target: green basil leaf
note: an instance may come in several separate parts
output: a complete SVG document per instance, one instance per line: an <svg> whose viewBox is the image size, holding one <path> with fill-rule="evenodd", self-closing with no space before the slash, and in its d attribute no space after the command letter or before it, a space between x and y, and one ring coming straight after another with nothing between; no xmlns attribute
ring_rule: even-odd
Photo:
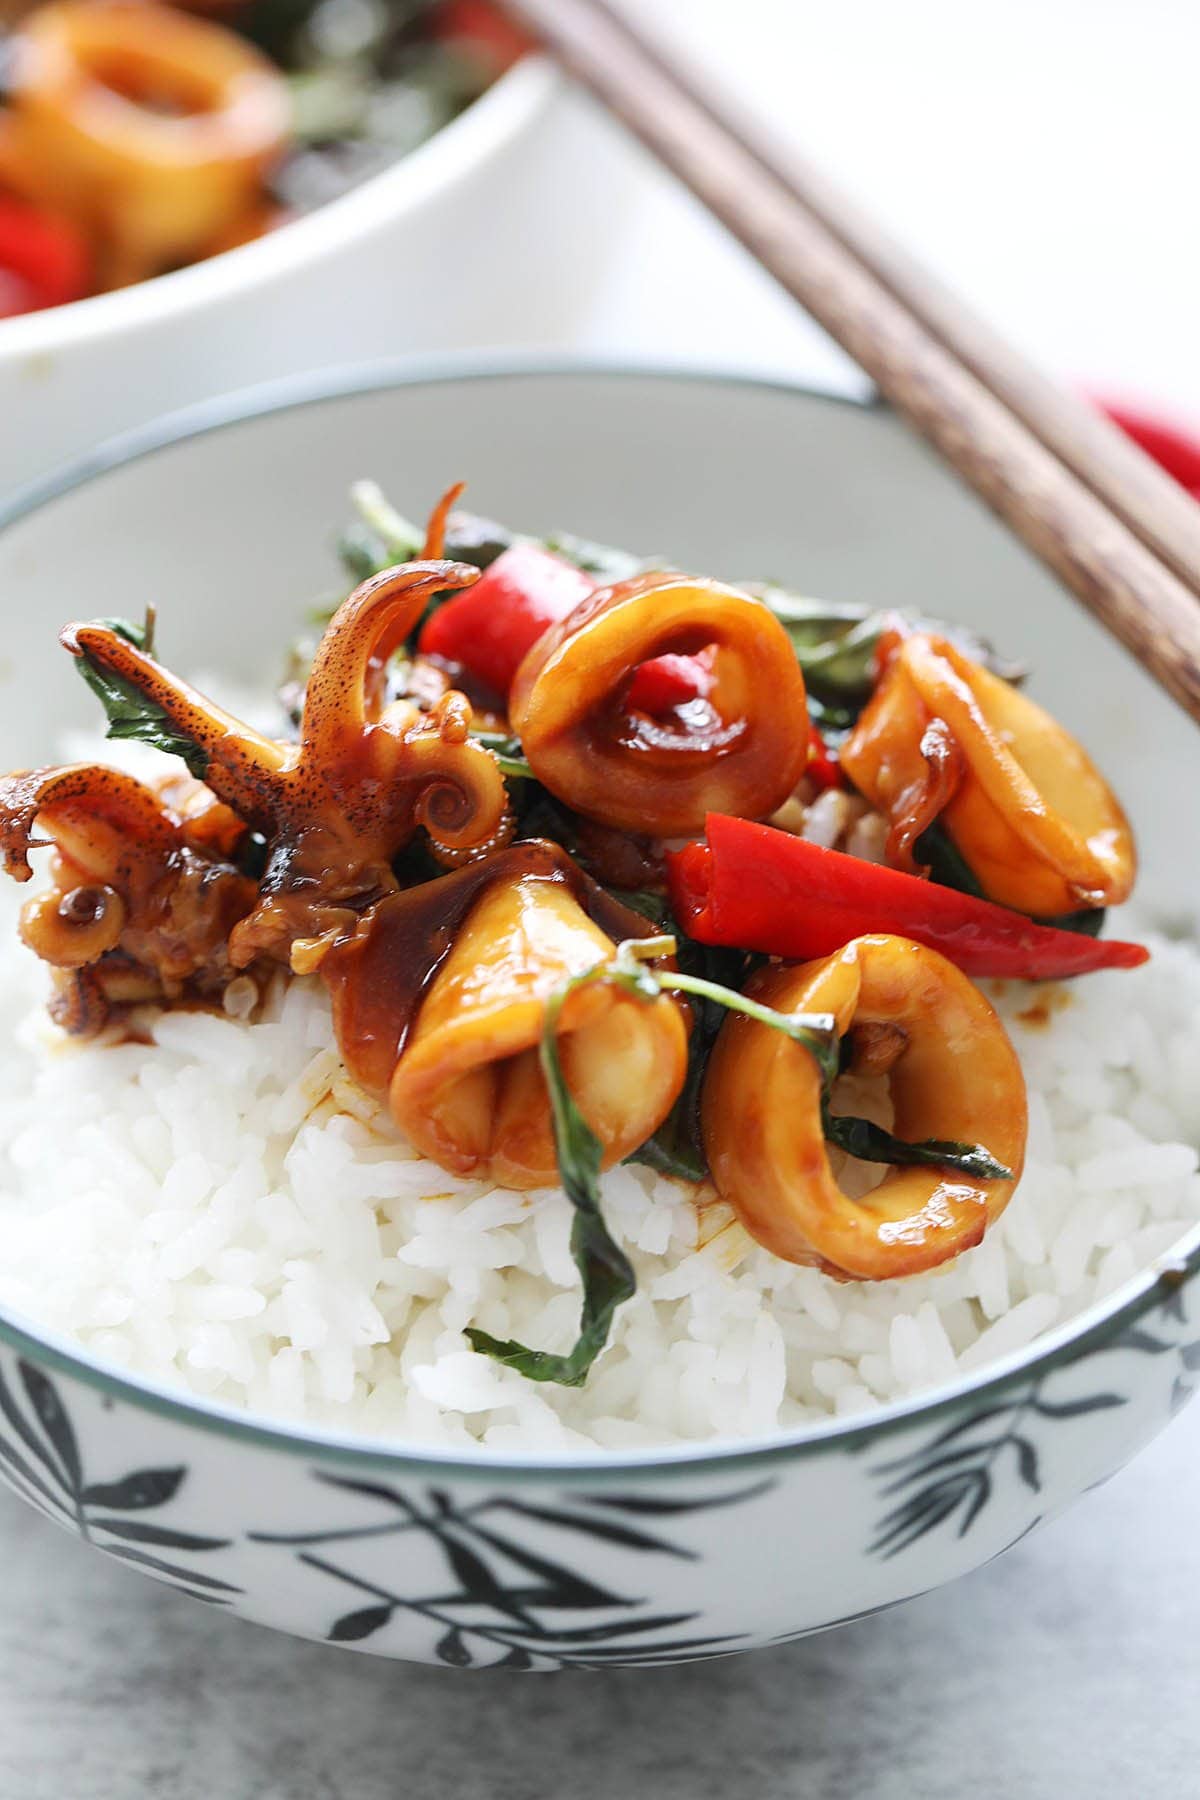
<svg viewBox="0 0 1200 1800"><path fill-rule="evenodd" d="M708 1063L727 1010L718 993L736 990L744 983L752 960L739 950L701 945L684 934L672 917L664 897L620 894L620 898L676 936L678 965L683 972L703 978L713 986L712 996L692 995L693 1022L688 1047L688 1067L683 1086L673 1108L655 1134L625 1160L642 1164L672 1178L698 1182L708 1178L710 1171L704 1145L701 1118L701 1100Z"/></svg>
<svg viewBox="0 0 1200 1800"><path fill-rule="evenodd" d="M831 603L803 596L777 584L747 584L747 590L765 602L787 630L806 678L806 684L818 705L831 709L850 708L852 716L867 700L875 681L875 654L886 614L852 603ZM1000 656L990 643L967 628L915 612L900 614L916 629L931 631L950 640L966 655L1009 682L1017 683L1025 677L1024 667ZM843 722L833 717L828 722L837 729Z"/></svg>
<svg viewBox="0 0 1200 1800"><path fill-rule="evenodd" d="M378 536L359 524L351 524L339 535L336 546L338 557L346 574L354 587L392 565L393 559L388 556L386 547ZM316 622L327 623L340 601L332 604L325 602L313 612Z"/></svg>
<svg viewBox="0 0 1200 1800"><path fill-rule="evenodd" d="M766 604L786 630L812 696L819 706L849 709L849 723L870 695L874 680L876 652L884 616L861 605L832 603L803 596L774 584L747 584L746 590Z"/></svg>
<svg viewBox="0 0 1200 1800"><path fill-rule="evenodd" d="M355 586L388 568L420 557L426 533L397 511L375 482L359 481L351 488L351 501L358 515L337 540L337 552L345 573ZM447 523L445 554L449 560L469 563L484 571L510 545L521 540L501 525L472 513L455 511ZM404 646L411 651L427 619L458 590L451 590L433 595Z"/></svg>
<svg viewBox="0 0 1200 1800"><path fill-rule="evenodd" d="M568 533L556 533L540 541L546 550L572 563L585 572L594 575L604 583L609 584L626 579L658 565L625 551Z"/></svg>
<svg viewBox="0 0 1200 1800"><path fill-rule="evenodd" d="M873 1122L862 1118L832 1114L826 1109L823 1122L826 1139L847 1153L863 1161L911 1166L915 1165L943 1167L981 1179L1011 1179L1012 1171L994 1158L984 1147L950 1140L931 1139L910 1143L898 1138Z"/></svg>
<svg viewBox="0 0 1200 1800"><path fill-rule="evenodd" d="M1106 909L1102 907L1077 910L1067 914L1043 917L1035 917L1034 922L1052 928L1097 938L1101 936L1106 916Z"/></svg>
<svg viewBox="0 0 1200 1800"><path fill-rule="evenodd" d="M493 752L503 775L509 779L531 780L535 778L532 768L524 757L520 740L514 736L473 728L470 736Z"/></svg>
<svg viewBox="0 0 1200 1800"><path fill-rule="evenodd" d="M516 535L493 520L468 512L455 512L448 523L446 554L453 560L470 563L485 571L500 555L517 541Z"/></svg>
<svg viewBox="0 0 1200 1800"><path fill-rule="evenodd" d="M533 1380L575 1387L583 1385L594 1361L607 1342L616 1308L636 1292L636 1280L631 1264L607 1231L600 1208L599 1181L603 1147L576 1106L563 1074L558 1050L557 1023L568 994L583 982L597 978L598 971L574 978L557 991L547 1006L539 1054L551 1106L556 1155L563 1186L575 1210L570 1247L584 1287L579 1334L573 1349L565 1355L531 1349L513 1340L500 1340L477 1328L468 1328L465 1334L474 1349Z"/></svg>
<svg viewBox="0 0 1200 1800"><path fill-rule="evenodd" d="M869 615L844 630L838 629L822 640L809 644L797 640L796 633L789 631L808 688L817 696L833 703L865 703L875 684L877 653L883 625L882 615Z"/></svg>
<svg viewBox="0 0 1200 1800"><path fill-rule="evenodd" d="M665 895L648 890L632 890L610 887L605 890L616 900L630 910L638 913L661 930L677 937L678 928L671 912L669 902Z"/></svg>
<svg viewBox="0 0 1200 1800"><path fill-rule="evenodd" d="M804 1046L816 1060L826 1089L837 1072L838 1046L833 1016L782 1014L710 979L675 970L656 971L649 961L670 953L674 945L668 936L622 943L614 959L572 978L556 991L547 1004L539 1055L550 1101L557 1163L562 1184L575 1209L571 1241L572 1253L584 1287L578 1340L567 1355L536 1350L513 1340L501 1340L474 1326L464 1332L474 1349L534 1380L580 1387L607 1341L616 1307L636 1293L636 1280L631 1266L606 1229L600 1206L599 1181L603 1147L579 1111L565 1081L558 1052L557 1025L565 1000L575 988L592 981L610 981L649 1003L665 992L685 993L701 1003L696 1031L706 1030L705 1007L741 1012L778 1030ZM699 1178L685 1138L678 1149L662 1143L635 1158L689 1179Z"/></svg>
<svg viewBox="0 0 1200 1800"><path fill-rule="evenodd" d="M668 1118L655 1134L624 1160L629 1163L642 1165L668 1178L696 1183L706 1180L710 1171L699 1133L692 1123L692 1062L689 1057L689 1074L685 1088Z"/></svg>
<svg viewBox="0 0 1200 1800"><path fill-rule="evenodd" d="M980 899L988 898L978 880L943 826L935 822L922 833L913 846L917 864L928 868L931 880L939 884Z"/></svg>

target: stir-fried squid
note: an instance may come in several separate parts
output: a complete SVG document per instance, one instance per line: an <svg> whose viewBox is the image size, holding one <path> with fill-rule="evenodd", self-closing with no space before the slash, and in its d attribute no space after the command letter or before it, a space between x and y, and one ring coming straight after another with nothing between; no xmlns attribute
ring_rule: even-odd
<svg viewBox="0 0 1200 1800"><path fill-rule="evenodd" d="M397 4L347 0L0 0L0 319L54 307L171 271L257 239L379 173L469 106L529 46L480 0L465 6L439 0Z"/></svg>
<svg viewBox="0 0 1200 1800"><path fill-rule="evenodd" d="M557 1171L550 1109L538 1057L547 1000L565 981L609 960L617 947L564 884L530 874L491 883L468 913L450 954L427 989L409 1042L390 1082L390 1100L394 1116L420 1150L460 1175L489 1171L493 1179L518 1189L552 1185ZM606 1165L634 1151L659 1128L678 1096L687 1067L687 1031L679 1005L665 995L647 1003L610 984L578 986L567 998L560 1020L562 1068L584 1118L603 1146Z"/></svg>
<svg viewBox="0 0 1200 1800"><path fill-rule="evenodd" d="M53 845L49 882L24 907L22 937L54 971L53 1015L69 1034L136 1026L142 1009L185 1002L251 1012L272 982L319 975L330 991L337 1042L349 1077L378 1096L417 1149L449 1171L523 1189L563 1183L577 1210L573 1245L585 1292L579 1343L564 1356L467 1333L475 1347L538 1379L583 1380L636 1276L603 1225L599 1170L624 1158L640 1159L725 1199L766 1250L847 1280L891 1280L935 1267L980 1241L1021 1178L1027 1109L1021 1064L974 976L1058 977L1138 962L1145 952L1090 931L1134 883L1134 845L1118 804L1080 745L1008 680L939 629L671 572L628 574L628 560L597 545L542 546L451 511L456 489L437 508L423 539L372 490L347 554L361 580L288 684L294 736L255 731L162 666L139 629L109 622L68 626L62 640L105 705L112 735L137 737L185 758L153 786L90 764L16 774L0 782L0 854L10 875L29 882L32 850ZM835 791L843 791L889 867L803 841ZM847 1115L845 1073L874 1091L877 1117ZM845 1171L880 1164L876 1186Z"/></svg>
<svg viewBox="0 0 1200 1800"><path fill-rule="evenodd" d="M108 626L71 626L63 643L88 666L142 693L179 737L196 747L210 789L266 841L266 863L256 907L231 935L230 961L243 968L262 955L279 955L300 972L312 972L330 944L351 927L363 904L395 889L394 859L422 826L434 844L455 851L484 847L496 838L506 813L507 794L495 758L469 735L471 708L462 695L447 691L427 714L402 701L388 708L380 672L435 593L477 580L477 569L444 561L408 564L363 582L333 618L311 668L299 742L291 745L264 737L172 675L127 636Z"/></svg>
<svg viewBox="0 0 1200 1800"><path fill-rule="evenodd" d="M1083 749L1060 725L1026 695L968 659L946 639L919 632L901 638L873 695L841 753L842 767L862 793L892 821L905 861L926 826L939 819L988 896L1018 910L1047 916L1121 903L1132 890L1136 869L1132 835L1119 804Z"/></svg>
<svg viewBox="0 0 1200 1800"><path fill-rule="evenodd" d="M715 582L652 573L597 592L541 637L521 665L509 696L511 722L537 778L578 813L620 829L669 837L699 831L709 810L765 817L792 792L808 761L808 719L803 675L784 628L761 602ZM683 654L714 649L713 686L659 718L630 704L628 691L639 668L665 654Z"/></svg>
<svg viewBox="0 0 1200 1800"><path fill-rule="evenodd" d="M893 1166L866 1198L853 1199L842 1189L831 1165L821 1070L805 1050L749 1018L732 1016L722 1029L710 1063L704 1098L705 1141L716 1184L757 1240L788 1261L817 1263L831 1272L868 1280L917 1274L978 1243L1013 1191L1025 1157L1026 1101L1020 1064L1000 1021L982 993L944 957L906 939L883 935L858 938L832 957L799 966L773 965L752 979L748 992L781 1012L831 1013L838 1040L857 1050L860 1069L887 1081L896 1132L905 1143L933 1139L987 1147L1004 1175L985 1179L945 1165Z"/></svg>
<svg viewBox="0 0 1200 1800"><path fill-rule="evenodd" d="M28 883L35 825L56 847L51 884L33 897L22 911L23 940L56 971L54 1013L67 1030L83 1035L101 1028L113 1005L180 999L187 991L220 995L232 977L229 936L255 903L256 886L231 860L246 828L202 790L204 804L184 793L156 792L120 771L86 765L11 775L0 782L0 851L8 874Z"/></svg>
<svg viewBox="0 0 1200 1800"><path fill-rule="evenodd" d="M33 11L16 40L9 106L0 125L0 177L26 198L67 214L96 245L100 286L117 288L228 246L236 237L253 235L265 178L284 150L290 127L288 95L282 75L251 44L230 32L187 17L171 7L141 4L139 0L61 0Z"/></svg>

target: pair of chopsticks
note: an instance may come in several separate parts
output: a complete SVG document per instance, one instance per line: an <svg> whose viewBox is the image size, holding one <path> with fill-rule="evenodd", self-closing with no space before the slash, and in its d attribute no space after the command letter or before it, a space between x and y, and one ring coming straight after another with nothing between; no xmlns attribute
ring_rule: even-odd
<svg viewBox="0 0 1200 1800"><path fill-rule="evenodd" d="M872 378L883 394L1196 721L1200 722L1200 508L1110 423L1039 374L801 159L758 135L675 51L656 41L610 0L502 0L508 14L533 33L687 186Z"/></svg>

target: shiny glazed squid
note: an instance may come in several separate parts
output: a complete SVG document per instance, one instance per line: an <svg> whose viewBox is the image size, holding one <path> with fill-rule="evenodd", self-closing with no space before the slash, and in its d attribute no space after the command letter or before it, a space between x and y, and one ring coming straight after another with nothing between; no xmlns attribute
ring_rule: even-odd
<svg viewBox="0 0 1200 1800"><path fill-rule="evenodd" d="M459 489L445 496L422 537L375 495L346 554L361 580L289 683L295 734L264 735L168 671L133 626L72 624L62 638L122 732L186 757L152 784L91 764L14 774L0 784L0 848L9 874L28 882L33 849L53 844L49 883L24 908L22 936L55 973L54 1017L77 1036L136 1028L140 1007L210 1003L250 1016L275 981L317 976L327 985L344 1066L421 1152L452 1173L530 1189L563 1182L577 1209L575 1249L585 1291L580 1343L565 1359L467 1332L473 1345L539 1379L582 1380L635 1273L603 1227L598 1171L628 1157L693 1183L698 1204L718 1194L768 1252L846 1280L892 1280L930 1269L979 1243L1021 1179L1027 1118L1022 1066L977 977L1058 978L1137 963L1145 952L1085 930L1133 887L1134 843L1119 805L1083 749L973 644L934 629L643 565L598 546L552 549L452 510Z"/></svg>

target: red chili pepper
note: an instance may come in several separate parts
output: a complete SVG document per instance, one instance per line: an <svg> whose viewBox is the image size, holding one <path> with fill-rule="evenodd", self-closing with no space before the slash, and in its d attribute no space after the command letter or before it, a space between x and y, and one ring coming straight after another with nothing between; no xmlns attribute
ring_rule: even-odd
<svg viewBox="0 0 1200 1800"><path fill-rule="evenodd" d="M626 697L629 706L658 717L694 699L707 697L715 683L712 651L707 649L693 655L669 653L642 664L635 672Z"/></svg>
<svg viewBox="0 0 1200 1800"><path fill-rule="evenodd" d="M809 758L806 773L815 786L822 791L842 786L840 765L836 755L825 742L816 726L810 723L809 732Z"/></svg>
<svg viewBox="0 0 1200 1800"><path fill-rule="evenodd" d="M483 51L499 70L507 68L521 56L536 48L534 39L485 0L441 0L432 17L429 28L435 38L464 41Z"/></svg>
<svg viewBox="0 0 1200 1800"><path fill-rule="evenodd" d="M419 651L459 664L499 696L506 696L520 662L549 627L568 615L598 584L574 565L536 545L516 544L501 553L475 584L438 608L423 627L418 643Z"/></svg>
<svg viewBox="0 0 1200 1800"><path fill-rule="evenodd" d="M56 306L83 297L89 289L89 256L83 240L68 224L27 204L0 193L0 318Z"/></svg>
<svg viewBox="0 0 1200 1800"><path fill-rule="evenodd" d="M1137 409L1101 400L1099 404L1104 412L1136 443L1170 475L1195 497L1200 499L1200 444L1195 437L1174 424Z"/></svg>
<svg viewBox="0 0 1200 1800"><path fill-rule="evenodd" d="M684 929L700 942L749 949L800 961L832 954L858 935L883 932L907 937L938 951L969 975L1055 980L1106 968L1131 968L1147 961L1149 953L1142 945L1101 939L1038 924L1016 912L916 877L812 844L772 827L713 813L706 820L706 843L696 842L667 858L672 905Z"/></svg>
<svg viewBox="0 0 1200 1800"><path fill-rule="evenodd" d="M520 662L547 629L566 616L599 585L588 573L537 545L517 544L500 554L476 584L437 608L423 628L417 645L422 654L435 655L462 667L499 697L506 697ZM714 682L711 653L704 651L692 656L668 654L641 665L634 673L626 702L657 716L688 700L707 695Z"/></svg>

